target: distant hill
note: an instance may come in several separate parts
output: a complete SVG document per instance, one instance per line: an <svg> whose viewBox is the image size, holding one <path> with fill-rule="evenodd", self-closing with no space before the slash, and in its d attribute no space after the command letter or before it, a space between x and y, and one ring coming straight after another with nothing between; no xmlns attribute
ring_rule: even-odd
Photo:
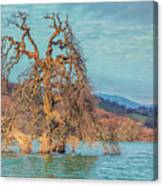
<svg viewBox="0 0 163 186"><path fill-rule="evenodd" d="M112 95L102 94L104 93L99 93L95 95L97 100L97 106L100 108L105 110L106 111L114 113L122 116L126 116L137 121L140 121L145 126L149 127L150 128L155 128L153 127L157 126L157 106L149 105L144 105L130 100L121 96Z"/></svg>
<svg viewBox="0 0 163 186"><path fill-rule="evenodd" d="M99 98L102 98L104 100L109 100L111 102L115 102L119 105L122 105L126 107L127 108L136 109L140 107L151 107L151 105L144 105L128 99L124 97L116 95L111 95L99 92L100 93L96 93L95 96Z"/></svg>

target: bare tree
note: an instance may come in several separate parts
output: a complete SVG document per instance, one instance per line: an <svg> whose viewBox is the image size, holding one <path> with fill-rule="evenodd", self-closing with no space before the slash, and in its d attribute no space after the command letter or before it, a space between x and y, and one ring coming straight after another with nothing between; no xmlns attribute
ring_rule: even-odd
<svg viewBox="0 0 163 186"><path fill-rule="evenodd" d="M17 87L11 96L11 100L15 102L11 108L11 111L4 114L4 124L2 125L2 129L4 136L13 130L17 126L13 123L17 123L18 118L25 116L26 124L21 127L24 128L29 127L31 131L32 137L41 141L41 152L64 151L65 143L71 138L76 139L77 144L80 140L93 141L99 139L104 139L100 128L96 118L94 110L96 105L87 76L86 71L85 61L81 55L80 50L75 39L67 17L65 21L61 21L58 13L47 14L44 18L48 20L51 24L49 26L52 30L52 34L49 39L47 49L45 53L45 58L40 58L39 50L37 45L31 35L30 28L27 24L27 14L20 11L14 16L20 20L18 21L9 20L8 23L16 26L22 33L21 39L18 42L15 38L8 36L2 36L2 43L1 59L2 63L2 79L7 80L12 69L20 60L24 55L28 57L29 61L33 60L34 62L29 73L25 76L28 76ZM26 40L27 38L33 49L32 51L28 51ZM55 53L56 48L60 53ZM13 54L9 53L14 50ZM22 120L19 122L23 123Z"/></svg>

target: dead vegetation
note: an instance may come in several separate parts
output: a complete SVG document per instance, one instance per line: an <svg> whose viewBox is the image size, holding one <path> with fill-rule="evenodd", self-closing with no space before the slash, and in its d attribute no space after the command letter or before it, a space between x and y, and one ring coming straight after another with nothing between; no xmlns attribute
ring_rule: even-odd
<svg viewBox="0 0 163 186"><path fill-rule="evenodd" d="M19 41L10 36L3 36L1 41L2 43L1 57L2 65L2 91L3 95L8 89L8 78L14 66L21 62L21 58L24 56L33 61L33 65L27 74L24 73L21 78L21 82L14 89L10 95L10 100L13 105L2 111L2 140L3 142L7 141L10 133L17 133L11 136L17 141L24 141L19 143L20 147L23 151L29 151L23 149L31 149L22 146L28 146L26 143L30 144L28 140L23 140L23 134L20 138L20 133L14 130L18 125L19 131L24 132L24 135L30 134L32 139L40 140L41 144L40 152L44 153L45 152L64 151L64 144L69 141L74 149L80 140L93 141L100 139L104 140L104 136L102 134L95 116L94 111L96 103L91 93L91 87L90 87L86 72L85 62L80 53L79 48L75 39L67 17L65 21L61 21L58 13L47 14L44 18L50 22L49 28L52 29L52 34L48 40L47 50L45 52L45 58L40 57L39 49L32 36L30 28L27 22L27 14L19 11L15 15L15 20L8 20L8 24L15 25L22 33ZM59 54L54 51L60 50ZM33 48L33 50L29 50L28 48Z"/></svg>
<svg viewBox="0 0 163 186"><path fill-rule="evenodd" d="M3 36L1 40L2 98L2 124L1 128L2 134L2 144L6 147L16 142L23 153L30 153L32 149L32 141L36 140L40 142L40 153L60 152L64 153L65 149L65 144L70 144L73 152L81 140L91 143L99 140L116 142L119 141L153 141L154 134L153 131L142 128L140 124L131 119L111 113L96 108L96 104L86 72L85 61L81 55L78 45L75 39L67 18L62 22L58 14L47 14L44 18L50 22L49 28L52 32L51 37L47 39L47 50L45 51L44 58L40 57L39 49L32 36L30 28L27 23L28 14L21 12L17 12L14 20L9 20L8 23L13 25L22 32L20 39L16 39L10 36ZM19 78L19 83L13 85L9 80L9 76L14 66L24 61L21 61L24 55L33 64L27 71L23 72ZM109 148L104 142L104 154L108 154Z"/></svg>

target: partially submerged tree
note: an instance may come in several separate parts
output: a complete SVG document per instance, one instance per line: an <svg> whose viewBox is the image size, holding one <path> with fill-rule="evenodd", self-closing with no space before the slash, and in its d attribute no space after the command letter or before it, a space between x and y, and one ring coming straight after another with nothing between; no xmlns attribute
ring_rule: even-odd
<svg viewBox="0 0 163 186"><path fill-rule="evenodd" d="M7 82L10 72L15 65L20 62L21 58L25 56L34 62L30 70L17 86L10 96L13 103L9 110L3 114L2 136L4 142L14 138L12 132L16 133L15 130L31 134L31 140L36 139L41 141L41 146L40 151L43 152L64 151L65 144L68 142L75 148L80 140L90 141L94 141L105 138L102 133L96 118L94 110L96 105L95 100L92 94L91 89L86 72L85 62L82 56L81 56L79 48L73 34L67 18L64 22L61 21L59 15L53 13L50 15L47 14L44 18L51 22L50 28L52 28L52 34L48 41L48 46L44 58L41 58L38 47L31 35L30 28L26 22L28 14L19 11L16 16L20 21L15 21L9 20L9 24L15 25L22 33L20 40L17 40L10 36L2 36L2 43L1 59L2 63L2 82ZM27 40L33 50L28 50ZM17 123L21 124L18 130ZM7 83L3 87L3 89L9 84Z"/></svg>

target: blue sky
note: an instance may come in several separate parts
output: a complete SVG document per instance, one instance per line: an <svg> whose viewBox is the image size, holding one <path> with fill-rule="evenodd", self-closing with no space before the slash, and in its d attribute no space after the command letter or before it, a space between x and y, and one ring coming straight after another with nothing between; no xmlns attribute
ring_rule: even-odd
<svg viewBox="0 0 163 186"><path fill-rule="evenodd" d="M67 4L22 5L18 5L2 6L2 35L11 35L19 39L20 32L14 27L6 27L5 21L7 17L10 17L12 13L18 10L24 11L30 14L28 21L31 28L32 35L38 44L40 52L43 58L47 45L48 38L53 31L48 29L48 22L41 18L48 12L59 12L62 17L68 15L74 33L76 37L80 42L80 46L86 60L87 71L90 81L94 88L94 91L99 92L104 92L110 94L120 95L142 103L149 104L153 103L153 3L152 2L145 2L105 3ZM29 63L27 59L23 58L20 64L15 66L9 79L16 82L16 76L29 66Z"/></svg>

